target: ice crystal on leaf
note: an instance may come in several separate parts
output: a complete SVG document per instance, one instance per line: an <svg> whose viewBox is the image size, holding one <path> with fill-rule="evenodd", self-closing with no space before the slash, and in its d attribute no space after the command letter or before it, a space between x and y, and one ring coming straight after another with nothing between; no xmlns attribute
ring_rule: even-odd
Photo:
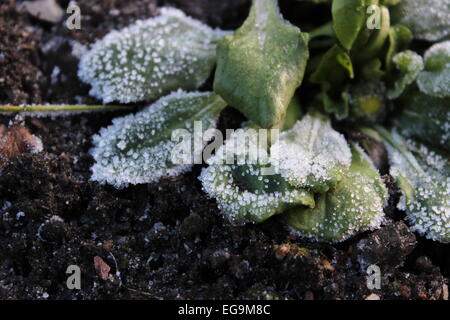
<svg viewBox="0 0 450 320"><path fill-rule="evenodd" d="M405 210L407 214L407 219L411 225L411 229L430 239L446 243L450 242L450 166L447 158L412 140L407 140L394 131L390 134L382 129L378 129L384 139L388 151L391 168L390 171L391 175L396 178L399 187L403 194L398 206L400 210Z"/></svg>
<svg viewBox="0 0 450 320"><path fill-rule="evenodd" d="M352 161L349 169L332 189L316 198L316 204L314 208L297 207L289 209L283 216L283 220L297 233L303 236L314 240L336 242L343 241L356 234L368 230L373 230L379 228L384 219L383 207L387 196L387 191L377 171L368 157L359 146L351 145Z"/></svg>
<svg viewBox="0 0 450 320"><path fill-rule="evenodd" d="M286 110L296 90L301 84L309 55L307 45L307 36L296 27L282 18L276 0L254 0L249 16L243 25L234 34L225 36L218 44L217 57L217 69L214 82L214 91L221 95L230 105L236 108L256 124L262 127L267 128L279 125L284 118Z"/></svg>
<svg viewBox="0 0 450 320"><path fill-rule="evenodd" d="M450 97L450 40L444 42L438 43L429 48L426 52L424 57L425 63L425 70L421 72L417 80L418 85L421 91L429 95L442 98L446 97Z"/></svg>
<svg viewBox="0 0 450 320"><path fill-rule="evenodd" d="M106 103L114 101L125 103L155 99L180 88L186 90L194 90L201 86L208 77L215 63L216 42L226 33L219 30L214 30L200 22L186 16L182 11L172 8L162 8L159 16L138 22L119 31L112 31L101 40L97 41L89 51L84 54L80 62L78 75L84 82L89 83L92 87L90 94Z"/></svg>
<svg viewBox="0 0 450 320"><path fill-rule="evenodd" d="M282 177L292 185L296 187L310 188L314 190L323 192L327 191L330 186L336 184L343 172L347 170L351 162L351 151L343 135L334 130L331 126L330 121L327 117L317 114L308 114L302 120L297 122L292 129L281 133L279 141L272 145L271 150L271 163L278 169Z"/></svg>
<svg viewBox="0 0 450 320"><path fill-rule="evenodd" d="M397 54L393 57L393 61L396 67L400 71L400 75L395 83L395 87L388 91L388 99L395 99L399 97L409 85L413 83L419 75L422 70L423 70L424 66L423 60L421 56L414 52L409 50L407 50Z"/></svg>
<svg viewBox="0 0 450 320"><path fill-rule="evenodd" d="M191 157L183 162L173 156L173 151L181 143L172 138L173 132L178 129L185 129L187 134L194 133L194 121L201 121L201 127L204 131L215 126L220 113L226 104L219 96L212 93L188 93L179 91L162 98L152 105L135 114L114 119L111 126L101 129L100 134L93 137L94 147L91 152L96 162L92 168L92 180L112 184L119 188L131 184L148 183L156 181L163 176L172 176L180 174L192 168L193 161ZM182 140L191 143L191 139ZM202 152L201 149L193 152ZM192 157L197 156L191 152ZM189 151L184 154L189 156ZM187 147L192 151L188 143Z"/></svg>
<svg viewBox="0 0 450 320"><path fill-rule="evenodd" d="M420 40L437 41L444 39L450 35L450 0L402 0L399 5L400 6L394 8L394 15L397 22L409 28L413 33L415 38Z"/></svg>
<svg viewBox="0 0 450 320"><path fill-rule="evenodd" d="M200 177L204 190L210 197L215 198L222 213L233 223L240 223L248 221L261 222L276 214L280 214L290 207L298 205L314 206L313 194L305 190L292 187L278 174L264 175L262 171L263 163L268 161L267 151L258 144L252 144L252 140L247 140L245 145L239 144L239 131L235 132L208 162L209 166L203 170ZM243 129L247 131L252 129Z"/></svg>

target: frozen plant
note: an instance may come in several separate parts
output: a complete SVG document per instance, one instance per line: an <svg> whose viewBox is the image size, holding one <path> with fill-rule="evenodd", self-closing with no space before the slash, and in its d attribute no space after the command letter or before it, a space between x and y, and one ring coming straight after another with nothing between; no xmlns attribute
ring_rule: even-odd
<svg viewBox="0 0 450 320"><path fill-rule="evenodd" d="M240 132L245 134L257 129L281 129L278 141L271 135L268 143L251 148L251 140L238 145L238 131L218 144L215 154L207 160L199 178L206 194L215 200L221 213L232 223L263 222L276 216L292 231L313 240L339 242L363 231L376 229L385 221L383 210L388 194L379 173L368 156L355 140L367 147L359 138L369 136L384 143L389 154L390 173L403 193L398 208L405 211L411 228L424 236L437 241L449 242L449 176L448 161L450 149L450 61L449 42L450 0L311 0L294 4L307 10L317 4L329 10L330 21L319 24L313 19L304 22L305 32L282 16L276 0L253 0L248 19L233 33L207 27L176 9L162 7L160 15L110 33L84 53L79 64L79 77L92 86L91 94L104 102L132 103L139 101L156 101L136 113L114 119L112 124L94 137L92 180L122 188L130 184L153 183L166 176L178 175L190 170L203 151L189 143L198 123L202 123L200 133L215 127L222 111L227 106L235 108L248 118ZM0 106L0 111L55 111L55 106ZM190 92L198 89L210 75L217 64L211 92ZM174 138L174 132L184 132L188 138L185 144ZM368 8L376 4L380 15L373 16ZM90 106L69 106L60 110L86 109ZM91 109L115 109L107 105ZM412 50L421 47L429 48L425 52ZM201 146L209 142L201 136ZM267 175L267 166L274 171Z"/></svg>

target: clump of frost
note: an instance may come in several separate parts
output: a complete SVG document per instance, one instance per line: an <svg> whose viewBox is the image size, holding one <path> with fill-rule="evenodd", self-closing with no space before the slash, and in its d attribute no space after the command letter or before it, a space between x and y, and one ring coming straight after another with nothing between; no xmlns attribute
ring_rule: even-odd
<svg viewBox="0 0 450 320"><path fill-rule="evenodd" d="M310 115L306 115L302 120L297 122L292 129L281 133L279 141L274 144L271 148L271 161L274 166L279 168L281 176L294 186L299 187L306 187L326 191L329 186L336 183L340 175L350 167L351 161L351 151L343 135L334 130L331 126L329 119L323 119L319 116Z"/></svg>
<svg viewBox="0 0 450 320"><path fill-rule="evenodd" d="M186 16L182 11L172 8L162 8L159 16L138 22L119 31L112 31L102 39L96 42L90 50L81 57L78 74L82 81L89 83L92 87L90 94L106 103L114 101L125 103L155 99L180 88L186 90L193 90L201 86L208 77L215 63L216 42L226 33L222 31L212 29L198 21Z"/></svg>
<svg viewBox="0 0 450 320"><path fill-rule="evenodd" d="M386 139L386 146L388 151L391 168L390 174L395 177L399 186L403 193L402 197L398 205L398 209L406 211L407 215L407 219L411 225L411 229L425 236L429 239L446 243L450 242L450 167L446 158L411 140L407 140L400 136L397 132L393 131L391 135L391 139Z"/></svg>
<svg viewBox="0 0 450 320"><path fill-rule="evenodd" d="M260 155L267 155L266 151L259 144L251 146L251 140L245 140L245 145L239 144L239 136L236 132L228 138L224 145L220 147L216 154L208 160L208 167L203 169L199 178L203 184L203 189L211 198L215 198L222 213L233 223L243 223L249 221L261 222L276 214L281 213L291 206L299 205L314 206L313 194L303 189L291 187L279 174L269 175L262 174L263 162L268 159ZM253 160L259 158L259 163Z"/></svg>
<svg viewBox="0 0 450 320"><path fill-rule="evenodd" d="M173 152L181 143L172 139L172 133L178 129L184 129L188 135L193 133L195 121L200 121L202 130L214 128L220 112L227 105L221 98L213 93L187 93L180 90L158 100L158 101L137 113L114 119L111 126L101 129L100 134L93 137L94 148L90 151L96 162L92 168L92 180L112 184L118 188L131 184L150 183L158 180L163 176L175 176L189 170L194 162L173 162ZM183 139L182 143L186 143L190 149L191 138ZM201 149L193 152L202 152Z"/></svg>

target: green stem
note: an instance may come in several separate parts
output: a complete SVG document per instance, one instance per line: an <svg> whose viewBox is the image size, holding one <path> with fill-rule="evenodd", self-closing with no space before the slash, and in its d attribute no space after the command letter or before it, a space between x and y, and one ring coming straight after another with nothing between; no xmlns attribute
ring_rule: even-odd
<svg viewBox="0 0 450 320"><path fill-rule="evenodd" d="M6 105L0 105L0 112L20 113L25 112L65 112L88 111L103 111L101 110L110 111L124 109L133 109L135 106L126 106L104 105L26 105L22 106Z"/></svg>

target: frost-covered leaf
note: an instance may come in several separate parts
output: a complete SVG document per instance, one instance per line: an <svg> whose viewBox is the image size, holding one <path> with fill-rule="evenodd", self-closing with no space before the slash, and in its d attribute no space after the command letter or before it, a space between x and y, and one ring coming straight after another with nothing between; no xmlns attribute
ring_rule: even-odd
<svg viewBox="0 0 450 320"><path fill-rule="evenodd" d="M266 128L272 127L280 124L284 118L286 110L297 88L301 84L309 55L307 45L307 35L302 33L299 29L282 18L276 0L254 0L249 16L243 25L232 35L225 36L219 43L217 53L217 69L214 82L214 90L219 94L232 106L238 109L247 117L260 126Z"/></svg>
<svg viewBox="0 0 450 320"><path fill-rule="evenodd" d="M178 91L160 99L155 103L136 114L114 119L111 126L101 129L100 133L93 138L94 147L91 153L96 162L92 168L92 180L112 184L119 188L131 184L150 183L158 180L163 176L172 176L180 174L190 169L195 159L202 150L191 149L191 136L194 132L194 121L201 121L200 133L214 127L221 111L227 105L218 95L211 93L186 93L182 91ZM186 130L181 142L177 139L172 139L172 135L177 129ZM176 150L181 146L179 152Z"/></svg>
<svg viewBox="0 0 450 320"><path fill-rule="evenodd" d="M430 239L446 243L450 242L450 166L447 158L433 151L418 143L404 138L394 131L390 134L381 127L378 131L385 141L389 156L390 166L391 164L390 174L396 178L399 188L404 192L398 206L400 210L406 211L407 215L407 220L410 222L412 231L416 231Z"/></svg>
<svg viewBox="0 0 450 320"><path fill-rule="evenodd" d="M337 36L340 42L347 50L351 49L361 30L366 22L366 11L365 0L334 0L332 4L333 25Z"/></svg>
<svg viewBox="0 0 450 320"><path fill-rule="evenodd" d="M210 197L215 198L221 211L231 222L238 223L250 221L261 222L275 215L283 212L290 207L299 205L314 206L314 199L313 194L305 190L292 187L278 174L263 174L262 168L267 168L263 163L269 159L266 150L259 144L250 139L242 139L245 135L251 134L250 128L238 130L234 133L208 162L209 166L202 170L200 178L204 190Z"/></svg>
<svg viewBox="0 0 450 320"><path fill-rule="evenodd" d="M329 119L324 116L317 114L308 114L302 120L297 122L292 129L281 133L279 140L272 145L270 150L271 156L271 162L274 167L278 169L282 177L292 185L296 187L309 188L316 191L325 192L340 179L341 175L347 170L351 162L351 152L344 137L332 128Z"/></svg>
<svg viewBox="0 0 450 320"><path fill-rule="evenodd" d="M368 230L373 230L379 228L384 219L383 207L387 197L387 191L377 171L366 154L357 146L351 146L352 160L351 167L333 189L317 197L315 208L306 208L298 207L290 209L283 216L284 220L293 230L301 235L315 240L335 242L343 241L356 234Z"/></svg>
<svg viewBox="0 0 450 320"><path fill-rule="evenodd" d="M397 22L409 28L413 33L415 39L431 41L438 41L450 36L450 0L404 0L396 7L394 7L394 14Z"/></svg>
<svg viewBox="0 0 450 320"><path fill-rule="evenodd" d="M155 99L180 88L186 90L194 90L203 84L208 77L216 61L215 55L216 43L225 33L219 30L213 30L200 22L186 16L182 11L172 8L162 8L160 16L141 21L118 31L112 31L101 40L97 41L89 51L83 55L80 62L78 75L84 82L89 83L92 87L90 94L106 103L114 101L125 103Z"/></svg>
<svg viewBox="0 0 450 320"><path fill-rule="evenodd" d="M400 130L401 134L407 137L417 139L437 148L450 152L450 98L437 98L426 95L416 90L404 95L399 103L405 107L396 119L395 124Z"/></svg>
<svg viewBox="0 0 450 320"><path fill-rule="evenodd" d="M424 66L422 57L416 53L410 50L406 50L397 54L393 57L393 61L396 67L400 72L400 76L396 80L393 89L388 90L388 99L395 99L399 97L404 91L407 87L415 81L419 74L423 70Z"/></svg>
<svg viewBox="0 0 450 320"><path fill-rule="evenodd" d="M421 72L417 80L418 85L421 91L429 95L436 97L450 97L450 40L443 42L434 45L427 50L424 56L425 64L425 70Z"/></svg>

